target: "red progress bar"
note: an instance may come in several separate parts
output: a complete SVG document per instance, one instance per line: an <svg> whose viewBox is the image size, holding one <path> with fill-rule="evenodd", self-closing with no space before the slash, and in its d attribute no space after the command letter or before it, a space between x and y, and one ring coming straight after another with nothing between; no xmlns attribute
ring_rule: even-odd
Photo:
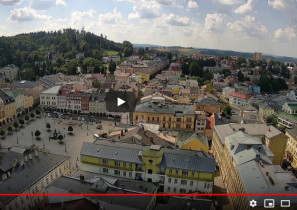
<svg viewBox="0 0 297 210"><path fill-rule="evenodd" d="M6 194L2 193L0 196L297 196L297 194L283 194L285 193L279 194L135 194L131 193L117 194L98 194L94 193L90 194L89 193L83 194L85 193L77 194L72 194L62 193L54 194L56 193L48 194L12 194L14 193Z"/></svg>

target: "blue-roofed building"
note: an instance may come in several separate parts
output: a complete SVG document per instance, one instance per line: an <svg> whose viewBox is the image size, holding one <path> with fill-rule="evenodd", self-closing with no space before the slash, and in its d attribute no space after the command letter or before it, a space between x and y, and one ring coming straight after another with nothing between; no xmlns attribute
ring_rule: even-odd
<svg viewBox="0 0 297 210"><path fill-rule="evenodd" d="M249 85L248 88L251 92L256 94L260 94L261 93L260 89L261 90L260 86L254 85Z"/></svg>
<svg viewBox="0 0 297 210"><path fill-rule="evenodd" d="M156 183L160 183L159 191L167 193L211 193L213 188L214 175L215 169L215 160L202 150L196 150L175 149L165 148L159 145L144 146L140 145L116 142L100 140L93 143L85 142L82 147L81 154L82 170L106 175Z"/></svg>

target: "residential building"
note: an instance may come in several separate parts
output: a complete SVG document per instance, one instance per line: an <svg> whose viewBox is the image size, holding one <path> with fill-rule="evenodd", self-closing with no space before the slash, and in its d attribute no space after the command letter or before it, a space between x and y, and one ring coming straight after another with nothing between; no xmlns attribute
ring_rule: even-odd
<svg viewBox="0 0 297 210"><path fill-rule="evenodd" d="M228 124L216 126L214 126L213 143L214 147L213 148L215 152L215 153L221 151L222 151L222 145L220 145L218 141L215 144L214 139L216 136L221 135L217 132L221 132L226 131L226 135L229 135L234 133L238 131L242 131L253 137L258 137L262 144L268 147L270 151L274 154L274 157L272 161L273 164L281 165L282 163L286 147L287 141L287 136L273 126L269 126L265 124L237 124L233 123L235 124ZM217 131L216 131L216 128L222 129Z"/></svg>
<svg viewBox="0 0 297 210"><path fill-rule="evenodd" d="M26 111L30 111L28 110L31 109L34 105L34 100L33 96L29 95L26 94L24 98L24 107Z"/></svg>
<svg viewBox="0 0 297 210"><path fill-rule="evenodd" d="M278 193L285 194L297 192L296 186L297 182L295 178L291 172L283 170L279 165L274 165L273 160L274 156L267 146L262 144L261 140L258 137L249 135L244 131L235 131L228 125L221 126L215 126L215 130L213 140L216 160L220 168L220 172L228 194L257 194ZM262 209L264 205L264 199L272 198L268 196L229 196L230 205L230 209L250 209L249 202L254 199L257 203L257 208ZM291 206L297 206L297 198L293 196L289 196L285 198L291 201ZM279 208L282 196L274 197L275 201L275 206Z"/></svg>
<svg viewBox="0 0 297 210"><path fill-rule="evenodd" d="M215 160L201 150L195 151L179 149L174 149L164 148L159 145L146 146L100 140L93 143L84 142L81 151L81 166L83 170L96 173L137 180L142 180L160 184L159 191L167 193L188 193L195 192L208 193L212 192L215 168Z"/></svg>
<svg viewBox="0 0 297 210"><path fill-rule="evenodd" d="M284 163L288 165L286 166L291 166L293 171L296 176L297 174L297 152L296 154L297 148L297 131L296 127L292 129L287 129L286 132L287 137L288 135L288 140L286 148L285 156L285 160Z"/></svg>
<svg viewBox="0 0 297 210"><path fill-rule="evenodd" d="M145 122L149 123L158 124L162 128L181 129L190 130L194 130L195 122L195 114L193 105L188 105L158 104L146 102L136 106L135 110L133 113L133 124L136 124L140 122Z"/></svg>
<svg viewBox="0 0 297 210"><path fill-rule="evenodd" d="M220 113L221 111L221 104L212 98L205 95L205 96L201 98L196 100L195 103L195 111L202 111L210 113Z"/></svg>
<svg viewBox="0 0 297 210"><path fill-rule="evenodd" d="M22 90L12 90L8 88L4 89L2 89L6 94L12 98L14 98L16 106L16 110L17 116L18 116L26 111L27 111L33 106L25 108L25 97L28 97L26 96L25 96Z"/></svg>
<svg viewBox="0 0 297 210"><path fill-rule="evenodd" d="M121 74L115 75L115 78L117 82L121 82L124 83L128 81L128 77L130 76L130 73L121 73L123 72L119 73Z"/></svg>
<svg viewBox="0 0 297 210"><path fill-rule="evenodd" d="M269 102L265 101L259 104L259 116L262 121L263 123L265 118L265 117L275 114L274 108Z"/></svg>
<svg viewBox="0 0 297 210"><path fill-rule="evenodd" d="M297 90L292 90L288 93L287 94L287 98L292 101L297 101Z"/></svg>
<svg viewBox="0 0 297 210"><path fill-rule="evenodd" d="M260 89L261 90L260 86L254 85L252 84L248 86L248 88L251 92L256 94L260 94L261 93Z"/></svg>
<svg viewBox="0 0 297 210"><path fill-rule="evenodd" d="M12 151L8 151L1 160L0 170L2 181L0 184L0 193L10 194L41 194L45 193L45 187L61 176L70 174L70 164L69 157L33 150L28 150L17 148ZM44 207L46 200L45 196L0 196L0 208L10 210L14 209L18 210L40 208Z"/></svg>
<svg viewBox="0 0 297 210"><path fill-rule="evenodd" d="M124 143L131 143L143 145L160 145L166 147L175 147L176 143L176 138L167 132L165 131L160 131L159 129L159 125L153 124L143 123L139 123L139 125L134 127L120 130L116 130L108 134L108 139L111 140Z"/></svg>
<svg viewBox="0 0 297 210"><path fill-rule="evenodd" d="M81 101L82 93L80 92L74 91L76 90L71 90L71 92L66 95L67 106L67 110L71 112L78 113L80 113L82 110Z"/></svg>
<svg viewBox="0 0 297 210"><path fill-rule="evenodd" d="M243 106L244 106L250 103L252 99L252 95L248 93L242 93L232 92L230 95L229 101L230 105L233 105L238 107Z"/></svg>
<svg viewBox="0 0 297 210"><path fill-rule="evenodd" d="M282 110L286 112L291 115L293 115L297 114L297 102L287 102L282 106Z"/></svg>
<svg viewBox="0 0 297 210"><path fill-rule="evenodd" d="M196 120L195 129L197 133L204 133L206 129L207 121L207 117L205 112L201 112L197 111L194 113L198 114L196 116Z"/></svg>
<svg viewBox="0 0 297 210"><path fill-rule="evenodd" d="M57 108L58 104L58 97L59 91L61 87L62 86L55 86L45 91L43 91L40 95L40 106L43 108Z"/></svg>
<svg viewBox="0 0 297 210"><path fill-rule="evenodd" d="M13 119L15 119L17 114L16 109L16 105L15 100L13 96L10 96L4 92L4 91L0 89L0 96L1 102L0 104L2 105L1 116L2 117L1 120L2 125L9 122Z"/></svg>
<svg viewBox="0 0 297 210"><path fill-rule="evenodd" d="M0 79L1 77L9 79L11 81L15 81L13 80L17 79L17 76L19 68L13 64L9 64L11 65L7 65L6 67L0 68Z"/></svg>
<svg viewBox="0 0 297 210"><path fill-rule="evenodd" d="M253 55L253 60L256 61L261 61L262 59L262 53L260 52L255 52Z"/></svg>
<svg viewBox="0 0 297 210"><path fill-rule="evenodd" d="M102 116L105 112L106 114L106 94L103 90L99 90L96 92L91 94L91 97L89 103L89 113L91 114L98 115Z"/></svg>
<svg viewBox="0 0 297 210"><path fill-rule="evenodd" d="M207 153L208 153L210 148L209 145L207 138L203 135L195 132L196 131L179 131L177 137L177 143L179 147L183 149L196 150L202 150ZM169 133L171 134L175 132L173 131Z"/></svg>
<svg viewBox="0 0 297 210"><path fill-rule="evenodd" d="M97 209L108 209L153 210L156 204L156 196L152 195L157 193L158 184L148 182L125 179L118 177L106 176L106 174L100 175L97 173L91 173L83 171L79 171L80 177L73 177L63 176L55 181L46 189L48 194L57 193L78 194L82 192L86 194L100 193L101 194L127 194L131 193L136 194L143 194L140 196L88 196L87 195L81 196L48 196L48 201L50 205L59 204L61 209L61 202L66 204L64 205L66 209L70 209L70 207L67 208L67 203L74 200L85 198L97 206ZM86 209L86 206L82 206L82 209ZM150 194L149 196L145 196L145 194Z"/></svg>
<svg viewBox="0 0 297 210"><path fill-rule="evenodd" d="M43 90L43 86L41 82L37 81L34 82L30 81L22 80L24 81L16 81L12 82L10 88L13 90L17 89L24 90L27 95L33 96L34 102L34 104L38 104L40 100L40 94L41 94Z"/></svg>

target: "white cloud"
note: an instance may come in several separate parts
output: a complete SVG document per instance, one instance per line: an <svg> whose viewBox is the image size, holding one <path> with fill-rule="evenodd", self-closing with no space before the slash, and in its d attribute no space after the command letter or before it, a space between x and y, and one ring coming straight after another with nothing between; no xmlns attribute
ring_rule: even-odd
<svg viewBox="0 0 297 210"><path fill-rule="evenodd" d="M194 9L192 8L198 8L198 4L195 2L191 0L189 0L188 5L187 4L188 8Z"/></svg>
<svg viewBox="0 0 297 210"><path fill-rule="evenodd" d="M226 5L233 5L238 4L242 2L242 0L218 0L219 3Z"/></svg>
<svg viewBox="0 0 297 210"><path fill-rule="evenodd" d="M49 20L50 18L50 16L42 15L38 13L37 12L37 11L33 9L28 7L23 7L25 8L16 8L10 11L10 14L8 19L13 21L22 22L28 21L43 20Z"/></svg>
<svg viewBox="0 0 297 210"><path fill-rule="evenodd" d="M133 9L134 13L130 13L128 17L129 19L138 18L147 19L151 19L155 18L160 17L161 13L161 8L160 4L157 3L152 1L148 2L149 1L145 1L141 0L143 1L137 1L133 7Z"/></svg>
<svg viewBox="0 0 297 210"><path fill-rule="evenodd" d="M248 0L247 3L244 4L238 7L235 11L235 13L241 14L245 14L253 12L253 6L254 0Z"/></svg>
<svg viewBox="0 0 297 210"><path fill-rule="evenodd" d="M91 10L85 11L77 11L72 12L70 20L71 27L80 28L85 27L87 30L87 26L91 24L92 20L95 16L96 11L89 9Z"/></svg>
<svg viewBox="0 0 297 210"><path fill-rule="evenodd" d="M216 13L212 13L214 14L207 14L205 18L204 26L204 30L207 32L217 31L221 31L223 28L225 24L224 25L226 15L224 14Z"/></svg>
<svg viewBox="0 0 297 210"><path fill-rule="evenodd" d="M296 29L295 29L291 27L288 27L284 29L277 29L274 33L274 37L277 39L285 40L292 39L296 39L297 36Z"/></svg>
<svg viewBox="0 0 297 210"><path fill-rule="evenodd" d="M295 0L268 0L268 5L274 8L275 9L282 11L285 14L289 16L295 16L296 14L297 5L297 1Z"/></svg>
<svg viewBox="0 0 297 210"><path fill-rule="evenodd" d="M56 5L59 6L65 6L68 4L63 0L56 0Z"/></svg>
<svg viewBox="0 0 297 210"><path fill-rule="evenodd" d="M229 22L227 23L227 27L232 31L237 32L241 32L245 34L253 37L257 37L259 38L264 36L268 31L266 27L262 24L256 21L255 17L247 15L243 18L234 22L235 23Z"/></svg>
<svg viewBox="0 0 297 210"><path fill-rule="evenodd" d="M116 8L114 8L112 13L108 13L102 14L99 15L99 22L103 24L124 24L124 20L123 20L121 12L118 12Z"/></svg>
<svg viewBox="0 0 297 210"><path fill-rule="evenodd" d="M177 26L189 26L190 24L190 18L186 17L182 17L178 15L176 15L172 13L168 14L170 15L163 15L161 18L165 23L170 25Z"/></svg>
<svg viewBox="0 0 297 210"><path fill-rule="evenodd" d="M177 4L176 0L156 0L154 1L162 5L171 6L177 5Z"/></svg>
<svg viewBox="0 0 297 210"><path fill-rule="evenodd" d="M9 6L17 4L21 2L23 0L0 0L0 5Z"/></svg>

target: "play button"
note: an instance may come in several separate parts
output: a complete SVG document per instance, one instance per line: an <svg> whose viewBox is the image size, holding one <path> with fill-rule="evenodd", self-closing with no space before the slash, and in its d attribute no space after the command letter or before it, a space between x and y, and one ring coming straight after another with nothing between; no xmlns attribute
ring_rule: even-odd
<svg viewBox="0 0 297 210"><path fill-rule="evenodd" d="M106 110L109 112L133 112L135 108L136 104L136 100L135 95L133 92L119 91L115 91L111 90L107 93L106 98Z"/></svg>
<svg viewBox="0 0 297 210"><path fill-rule="evenodd" d="M125 101L118 97L117 100L117 106L120 106L126 102L127 101Z"/></svg>

